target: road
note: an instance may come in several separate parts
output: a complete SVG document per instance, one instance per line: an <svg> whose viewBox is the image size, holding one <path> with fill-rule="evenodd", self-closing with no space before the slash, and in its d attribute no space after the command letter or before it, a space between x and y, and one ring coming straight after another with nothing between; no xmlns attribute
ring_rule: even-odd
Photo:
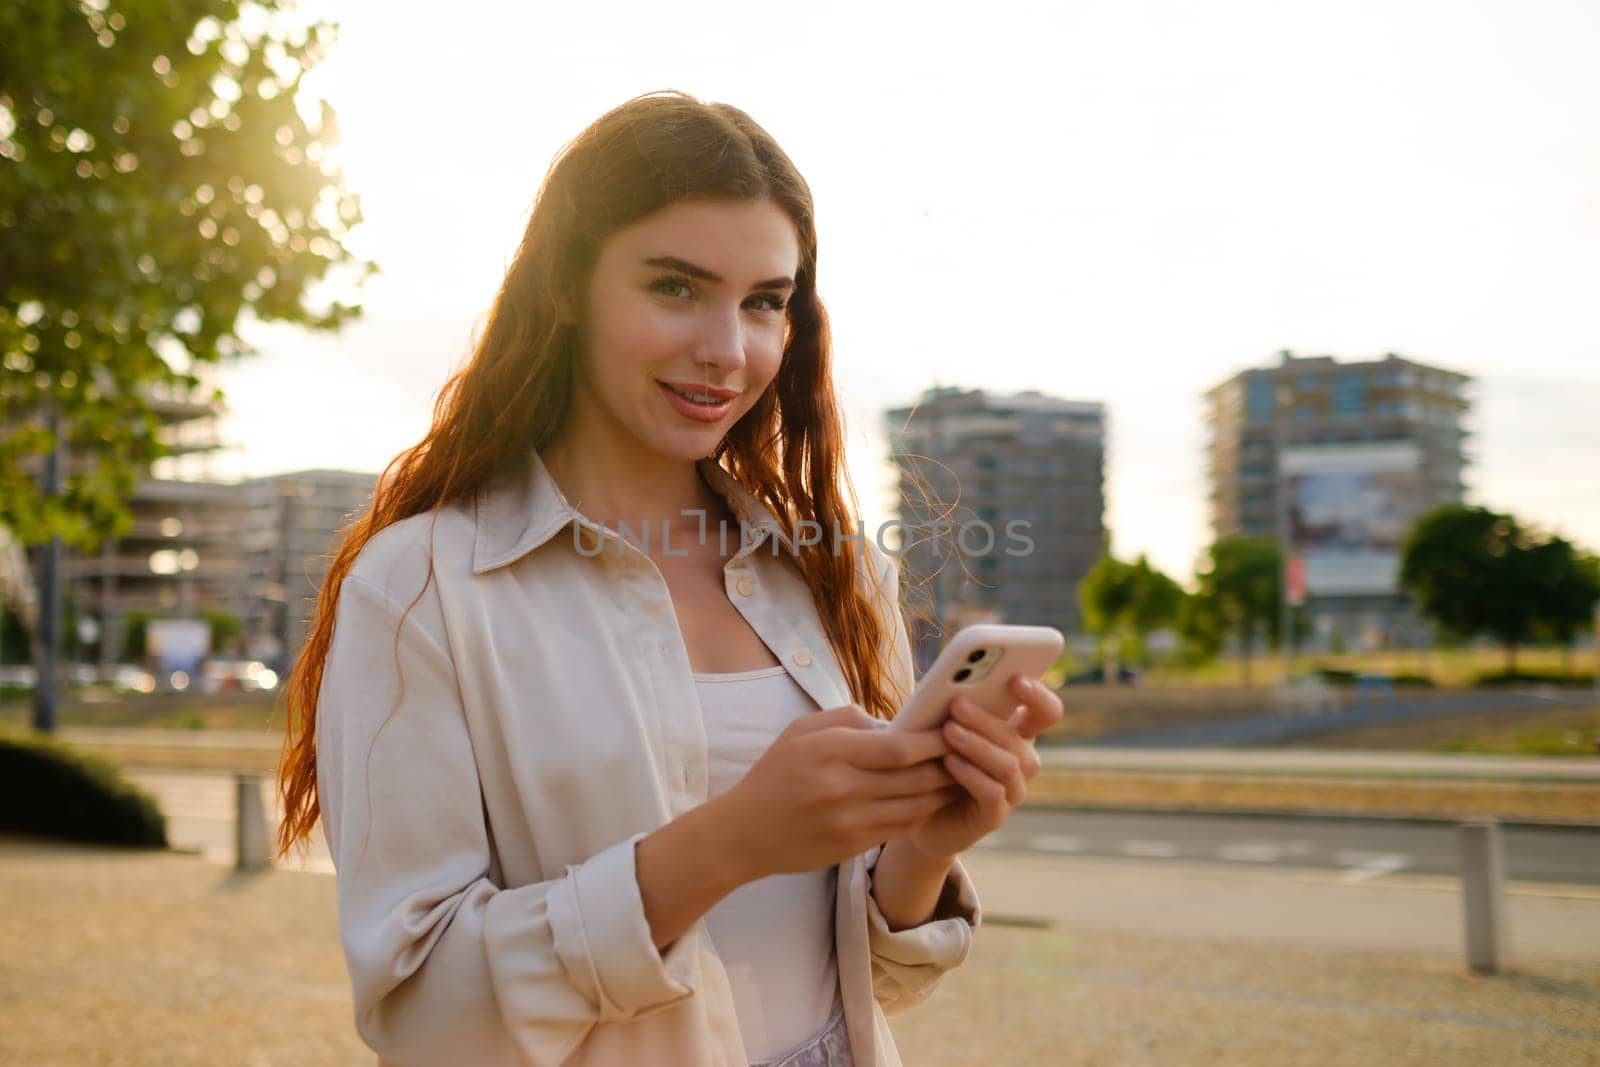
<svg viewBox="0 0 1600 1067"><path fill-rule="evenodd" d="M1592 693L1580 690L1417 693L1392 691L1367 694L1303 693L1299 703L1288 703L1271 713L1112 734L1077 743L1085 747L1164 750L1277 745L1303 738L1383 725L1486 711L1588 706L1595 701Z"/></svg>
<svg viewBox="0 0 1600 1067"><path fill-rule="evenodd" d="M231 865L235 857L236 786L234 776L205 773L130 769L123 770L126 777L153 795L166 817L169 843L173 848L198 850L210 861ZM333 874L333 865L319 828L313 835L304 859L294 856L278 862L287 868ZM270 824L275 826L281 812L277 805L270 776L259 776L264 808L269 814Z"/></svg>
<svg viewBox="0 0 1600 1067"><path fill-rule="evenodd" d="M984 841L980 847L1040 853L1183 863L1202 862L1337 872L1345 881L1358 882L1395 874L1455 876L1459 873L1459 830L1452 824L1316 817L1062 811L1023 808L1014 813L1003 828ZM1509 825L1502 830L1508 881L1600 886L1600 829Z"/></svg>
<svg viewBox="0 0 1600 1067"><path fill-rule="evenodd" d="M982 842L981 848L1062 856L1104 857L1158 864L1219 863L1245 870L1271 868L1333 872L1344 881L1363 882L1398 874L1452 876L1458 873L1459 831L1451 824L1312 817L1058 811L1025 808L1015 812L1005 827ZM154 795L168 817L169 838L175 847L198 849L214 862L232 863L234 852L235 785L231 775L129 770L127 775ZM1512 882L1600 886L1600 829L1512 826L1503 829L1507 877ZM325 844L317 833L305 858L286 865L326 873L333 872ZM261 780L265 807L276 817L269 779Z"/></svg>

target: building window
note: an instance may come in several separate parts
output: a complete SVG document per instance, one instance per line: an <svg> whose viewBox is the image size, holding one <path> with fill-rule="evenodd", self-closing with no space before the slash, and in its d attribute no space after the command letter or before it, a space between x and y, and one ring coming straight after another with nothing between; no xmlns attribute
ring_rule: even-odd
<svg viewBox="0 0 1600 1067"><path fill-rule="evenodd" d="M1336 378L1333 391L1333 408L1335 416L1358 416L1365 413L1367 405L1366 400L1366 380L1358 374L1342 374Z"/></svg>
<svg viewBox="0 0 1600 1067"><path fill-rule="evenodd" d="M1251 422L1268 422L1272 420L1274 412L1273 391L1272 381L1265 378L1252 378L1247 383L1247 419Z"/></svg>

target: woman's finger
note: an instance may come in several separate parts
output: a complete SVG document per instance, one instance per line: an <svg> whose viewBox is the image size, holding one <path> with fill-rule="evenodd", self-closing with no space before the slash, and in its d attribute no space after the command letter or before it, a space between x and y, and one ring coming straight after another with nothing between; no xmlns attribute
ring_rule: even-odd
<svg viewBox="0 0 1600 1067"><path fill-rule="evenodd" d="M1022 772L1025 779L1030 780L1036 776L1042 766L1034 742L1026 741L1024 750L1018 757Z"/></svg>
<svg viewBox="0 0 1600 1067"><path fill-rule="evenodd" d="M1022 707L1015 712L1008 721L1019 736L1030 741L1059 722L1063 716L1064 710L1060 698L1041 681L1027 676L1019 675L1010 682L1010 690L1022 703Z"/></svg>
<svg viewBox="0 0 1600 1067"><path fill-rule="evenodd" d="M948 744L937 729L929 729L898 732L882 729L841 729L828 732L823 743L828 756L839 759L861 769L874 771L905 769L940 757L948 751Z"/></svg>
<svg viewBox="0 0 1600 1067"><path fill-rule="evenodd" d="M1005 787L960 754L952 753L943 758L944 764L959 785L973 797L987 817L985 821L997 826L1003 821L1007 811Z"/></svg>
<svg viewBox="0 0 1600 1067"><path fill-rule="evenodd" d="M852 819L859 819L861 827L875 834L883 834L886 830L920 822L934 814L956 799L950 790L954 786L920 795L895 797L871 801L852 813Z"/></svg>
<svg viewBox="0 0 1600 1067"><path fill-rule="evenodd" d="M959 722L1011 752L1020 758L1030 742L1018 733L1010 721L998 715L991 713L966 697L958 697L951 705L952 716Z"/></svg>
<svg viewBox="0 0 1600 1067"><path fill-rule="evenodd" d="M868 771L856 771L861 795L873 798L912 796L932 792L951 785L953 781L949 773L938 759L934 758L910 768ZM948 741L942 741L940 755L949 751Z"/></svg>
<svg viewBox="0 0 1600 1067"><path fill-rule="evenodd" d="M952 715L963 724L972 728L1013 753L1019 764L1024 780L1030 780L1037 775L1040 768L1040 761L1033 741L1022 737L1016 730L1014 723L1016 713L1009 719L1003 719L987 711L962 696L952 703Z"/></svg>
<svg viewBox="0 0 1600 1067"><path fill-rule="evenodd" d="M946 723L945 731L955 751L978 768L1001 787L1006 802L1014 806L1022 801L1026 788L1019 759L1009 748L952 719Z"/></svg>

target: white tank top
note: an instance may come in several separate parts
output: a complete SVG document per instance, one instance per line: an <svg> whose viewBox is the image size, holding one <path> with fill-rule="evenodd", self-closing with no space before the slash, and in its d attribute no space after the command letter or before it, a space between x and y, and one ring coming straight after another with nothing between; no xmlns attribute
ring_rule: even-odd
<svg viewBox="0 0 1600 1067"><path fill-rule="evenodd" d="M704 917L710 936L728 973L742 1039L753 1061L776 1058L805 1042L828 1023L839 1001L834 929L836 868L771 876L741 886L715 905ZM791 721L817 709L816 703L778 666L748 672L694 675L708 740L708 798L720 795L737 782Z"/></svg>

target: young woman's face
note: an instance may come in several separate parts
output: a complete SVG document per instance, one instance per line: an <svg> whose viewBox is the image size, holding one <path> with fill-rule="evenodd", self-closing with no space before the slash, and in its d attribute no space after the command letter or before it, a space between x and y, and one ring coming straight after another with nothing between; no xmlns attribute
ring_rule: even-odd
<svg viewBox="0 0 1600 1067"><path fill-rule="evenodd" d="M798 238L790 217L771 201L683 200L616 232L603 242L589 282L581 329L584 351L576 377L573 416L591 423L585 429L621 434L656 454L689 461L709 456L734 424L753 406L778 372L785 338L787 305L799 263Z"/></svg>

